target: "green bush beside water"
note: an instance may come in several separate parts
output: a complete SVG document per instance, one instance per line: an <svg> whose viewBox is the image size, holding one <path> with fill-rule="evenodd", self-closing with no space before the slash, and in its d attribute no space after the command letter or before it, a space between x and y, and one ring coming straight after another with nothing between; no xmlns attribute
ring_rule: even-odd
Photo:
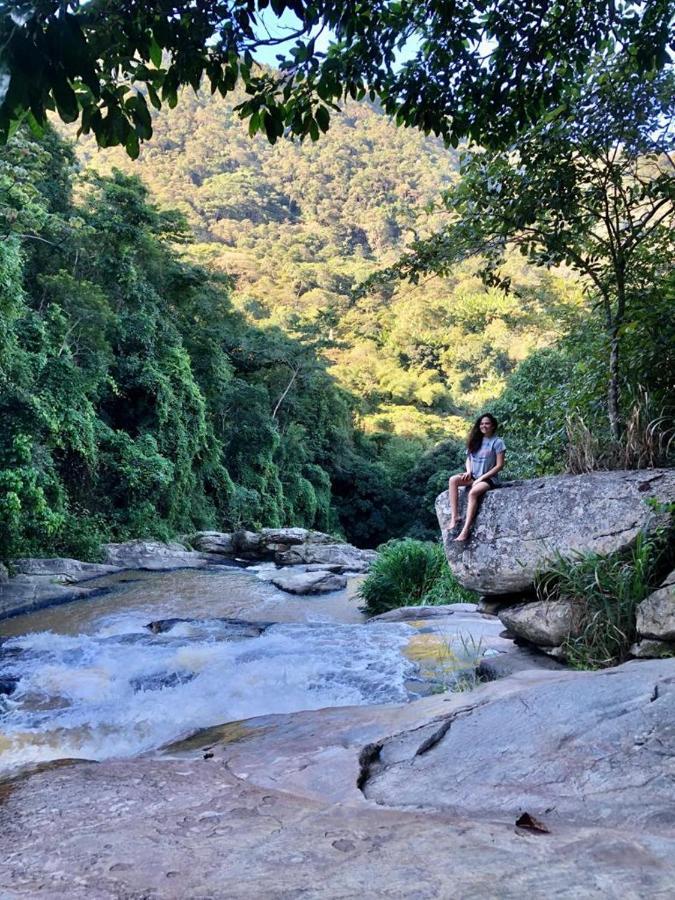
<svg viewBox="0 0 675 900"><path fill-rule="evenodd" d="M674 529L672 514L670 524L651 533L641 532L632 547L624 552L606 555L590 553L567 559L559 557L548 571L539 577L536 587L538 596L547 600L570 599L575 603L577 617L574 637L568 638L563 647L566 660L572 667L580 669L599 669L621 664L628 656L631 645L637 640L636 617L638 605L657 588L675 561Z"/></svg>
<svg viewBox="0 0 675 900"><path fill-rule="evenodd" d="M360 596L365 602L365 608L370 615L376 615L400 607L418 605L436 605L463 602L476 602L476 594L461 587L449 569L441 544L408 539L390 541L381 547L379 554L359 592Z"/></svg>

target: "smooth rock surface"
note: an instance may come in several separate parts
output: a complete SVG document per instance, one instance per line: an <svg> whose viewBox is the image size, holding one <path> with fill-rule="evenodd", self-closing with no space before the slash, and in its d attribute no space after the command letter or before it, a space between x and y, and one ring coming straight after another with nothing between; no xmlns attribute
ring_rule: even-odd
<svg viewBox="0 0 675 900"><path fill-rule="evenodd" d="M66 586L53 582L48 578L41 576L18 575L5 583L0 583L0 618L4 618L44 607L49 605L62 603L95 595L98 591L95 587Z"/></svg>
<svg viewBox="0 0 675 900"><path fill-rule="evenodd" d="M280 570L272 575L269 580L278 588L289 593L302 595L309 594L325 593L346 588L347 576L324 570L305 571L292 568Z"/></svg>
<svg viewBox="0 0 675 900"><path fill-rule="evenodd" d="M376 551L359 549L348 544L320 544L306 543L291 547L289 550L275 554L275 562L280 565L319 564L339 565L343 572L365 572L377 556Z"/></svg>
<svg viewBox="0 0 675 900"><path fill-rule="evenodd" d="M528 811L553 829L560 825L606 825L675 833L675 661L633 661L612 670L589 673L560 673L558 682L542 683L496 703L476 691L472 705L445 721L386 740L364 776L364 795L383 805L450 810L456 814L497 815Z"/></svg>
<svg viewBox="0 0 675 900"><path fill-rule="evenodd" d="M501 608L497 614L499 619L511 632L537 645L548 647L556 647L562 644L565 640L578 634L578 608L571 600L562 599L528 602Z"/></svg>
<svg viewBox="0 0 675 900"><path fill-rule="evenodd" d="M639 530L661 521L644 501L655 499L664 502L675 502L675 469L654 470L595 472L583 475L563 475L512 483L486 494L482 502L470 540L463 544L456 543L446 531L450 515L448 493L444 492L436 499L436 511L444 536L446 556L453 572L463 586L487 595L502 595L531 589L534 577L556 553L566 556L579 552L609 553L630 546ZM466 491L460 491L464 504Z"/></svg>
<svg viewBox="0 0 675 900"><path fill-rule="evenodd" d="M7 786L0 809L0 879L5 897L116 900L208 898L343 900L360 897L454 900L605 897L620 900L671 896L675 888L672 778L666 778L672 761L656 748L672 695L673 664L635 663L644 672L631 692L615 669L615 673L524 673L466 694L430 697L402 707L354 707L267 717L210 729L168 750L166 759L142 759L54 766ZM551 834L533 834L514 827L524 798L527 811L549 824ZM586 738L573 726L581 704L572 702L578 685L584 702L601 701L597 717L583 710L583 723L594 726ZM483 741L457 744L455 730L492 717ZM398 802L419 785L419 765L427 766L432 780L418 807ZM550 779L562 767L565 773L583 760L595 764L561 784ZM445 734L429 751L411 759L410 751L441 728ZM406 774L393 802L384 780L397 771ZM379 791L384 802L366 799L356 783L366 775L365 792ZM379 779L369 778L378 749L385 766ZM565 721L550 716L559 696L565 699ZM606 772L615 765L620 790L610 791ZM553 747L556 754L551 768L538 754ZM487 767L484 781L477 772L477 758ZM651 702L657 682L665 691ZM550 809L562 794L563 808ZM621 682L608 693L609 682Z"/></svg>
<svg viewBox="0 0 675 900"><path fill-rule="evenodd" d="M666 578L657 590L650 595L638 606L636 623L638 632L641 636L663 641L675 641L675 569Z"/></svg>
<svg viewBox="0 0 675 900"><path fill-rule="evenodd" d="M65 558L53 558L47 559L33 558L17 559L13 564L17 573L48 578L59 584L72 584L99 577L119 571L120 567L116 565L83 562L75 559Z"/></svg>
<svg viewBox="0 0 675 900"><path fill-rule="evenodd" d="M235 555L233 536L231 533L227 533L212 531L202 531L191 537L190 541L197 551L208 553L220 554L230 558Z"/></svg>
<svg viewBox="0 0 675 900"><path fill-rule="evenodd" d="M165 543L157 541L134 540L124 543L115 543L104 545L105 563L122 568L155 571L167 571L179 568L199 568L218 561L218 556L189 550L182 544L178 542L169 542Z"/></svg>

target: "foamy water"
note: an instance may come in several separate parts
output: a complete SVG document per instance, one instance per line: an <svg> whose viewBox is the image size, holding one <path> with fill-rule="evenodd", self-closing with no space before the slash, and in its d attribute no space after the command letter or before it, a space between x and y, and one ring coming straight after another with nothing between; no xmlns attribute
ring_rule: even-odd
<svg viewBox="0 0 675 900"><path fill-rule="evenodd" d="M417 668L401 652L413 631L408 625L385 623L368 625L289 623L271 625L261 636L234 639L230 629L215 620L176 624L168 633L155 635L145 628L148 618L131 611L101 619L89 634L60 634L49 631L19 635L4 642L0 676L19 678L16 689L10 697L0 697L0 772L51 759L73 757L99 760L145 752L204 727L260 715L335 706L401 702L409 698L404 684Z"/></svg>

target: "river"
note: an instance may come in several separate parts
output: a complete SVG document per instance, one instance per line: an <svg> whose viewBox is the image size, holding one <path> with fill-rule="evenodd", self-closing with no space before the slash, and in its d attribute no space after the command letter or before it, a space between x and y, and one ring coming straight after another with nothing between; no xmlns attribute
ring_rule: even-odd
<svg viewBox="0 0 675 900"><path fill-rule="evenodd" d="M246 569L215 565L207 569L154 573L138 572L98 579L109 593L0 621L0 683L9 693L0 696L0 775L54 759L75 758L96 760L144 754L202 728L261 715L327 707L403 702L420 694L420 661L405 652L416 632L408 623L364 623L357 594L358 579L351 579L347 589L318 597L293 597L278 590L266 580L266 566ZM176 618L191 620L169 623L157 634L148 628L149 623ZM223 618L258 623L258 627L223 622Z"/></svg>

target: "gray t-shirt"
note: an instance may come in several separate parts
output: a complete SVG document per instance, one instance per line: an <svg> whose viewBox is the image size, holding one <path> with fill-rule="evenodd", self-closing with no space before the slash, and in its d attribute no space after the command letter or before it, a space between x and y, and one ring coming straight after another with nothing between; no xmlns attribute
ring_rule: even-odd
<svg viewBox="0 0 675 900"><path fill-rule="evenodd" d="M496 465L498 453L505 452L505 445L503 440L497 436L491 437L483 437L481 447L475 452L467 452L467 456L469 456L471 461L471 469L472 477L475 479L480 477ZM496 475L491 477L495 484L499 484L499 475Z"/></svg>

